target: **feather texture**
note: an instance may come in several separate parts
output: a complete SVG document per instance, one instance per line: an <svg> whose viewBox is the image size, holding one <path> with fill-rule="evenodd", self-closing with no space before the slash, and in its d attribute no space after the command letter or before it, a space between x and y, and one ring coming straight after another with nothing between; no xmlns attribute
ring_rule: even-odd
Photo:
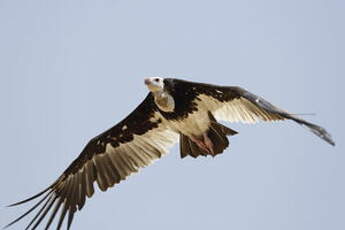
<svg viewBox="0 0 345 230"><path fill-rule="evenodd" d="M179 137L181 144L180 149L182 158L188 155L195 157L208 154L204 150L198 147L189 137L193 136L200 137L206 133L215 146L214 155L222 153L230 144L226 136L237 134L237 132L218 123L217 119L232 122L254 123L260 121L292 120L305 127L331 145L335 145L329 133L321 127L293 115L273 105L267 101L239 87L226 87L167 78L169 79L164 79L164 91L174 103L173 111L160 109L155 103L153 96L150 92L143 102L130 114L123 120L113 127L92 139L88 143L77 157L54 183L41 192L29 198L11 205L16 206L40 198L36 204L26 212L6 226L7 228L36 210L36 214L25 229L36 229L48 215L48 220L44 229L49 228L60 211L57 223L57 229L61 228L67 216L67 229L70 229L76 211L83 208L87 197L92 197L94 193L94 183L96 182L101 191L105 191L124 180L130 175L139 171L139 169L147 166L167 153L170 147L177 142Z"/></svg>
<svg viewBox="0 0 345 230"><path fill-rule="evenodd" d="M46 230L50 227L60 209L61 212L56 229L60 229L66 216L67 216L67 229L70 229L74 216L75 212L82 209L85 203L86 197L91 197L94 193L93 183L97 182L99 189L104 191L125 179L130 175L139 171L139 169L147 166L157 159L166 154L169 148L178 141L178 134L171 130L158 113L151 94L149 94L142 104L122 122L91 140L86 146L79 156L65 171L56 182L40 193L30 198L12 205L13 206L28 202L41 196L46 195L36 205L21 216L5 227L9 227L42 205L27 227L27 229L36 229L50 212L51 213L46 224Z"/></svg>

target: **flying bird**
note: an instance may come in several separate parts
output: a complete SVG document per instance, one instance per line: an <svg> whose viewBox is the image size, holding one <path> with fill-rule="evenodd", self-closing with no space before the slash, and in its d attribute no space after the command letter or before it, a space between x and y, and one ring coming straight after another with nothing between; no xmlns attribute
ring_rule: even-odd
<svg viewBox="0 0 345 230"><path fill-rule="evenodd" d="M329 133L321 127L311 123L273 105L264 99L249 92L243 88L237 87L220 86L169 78L152 77L143 80L150 91L144 100L135 110L119 123L89 141L80 154L67 168L58 179L47 188L34 196L11 205L16 206L40 198L32 208L6 226L9 227L35 210L36 214L28 224L26 229L35 229L41 224L43 219L47 219L45 229L49 229L59 211L56 229L60 229L67 217L67 229L70 229L75 212L82 209L87 198L93 197L94 192L94 181L103 192L124 180L130 175L165 155L170 147L179 141L181 158L188 156L194 157L205 156L215 156L222 153L229 145L228 137L239 133L217 121L252 123L262 121L291 120L305 127L331 145L335 145Z"/></svg>

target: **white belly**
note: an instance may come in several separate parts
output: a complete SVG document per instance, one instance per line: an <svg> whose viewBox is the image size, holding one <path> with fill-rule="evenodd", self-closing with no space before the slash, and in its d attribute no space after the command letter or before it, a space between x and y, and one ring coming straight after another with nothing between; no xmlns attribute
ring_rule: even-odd
<svg viewBox="0 0 345 230"><path fill-rule="evenodd" d="M184 134L188 136L200 136L207 131L209 127L210 121L208 114L206 111L196 111L188 116L187 118L181 121L169 121L169 124L173 130Z"/></svg>

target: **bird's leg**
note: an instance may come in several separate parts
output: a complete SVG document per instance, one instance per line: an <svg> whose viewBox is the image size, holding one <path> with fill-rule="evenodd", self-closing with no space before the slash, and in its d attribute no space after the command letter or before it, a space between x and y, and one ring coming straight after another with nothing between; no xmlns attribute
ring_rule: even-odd
<svg viewBox="0 0 345 230"><path fill-rule="evenodd" d="M203 134L204 143L206 147L209 151L208 152L212 155L214 156L215 155L214 150L214 146L212 142L209 138L206 132Z"/></svg>
<svg viewBox="0 0 345 230"><path fill-rule="evenodd" d="M213 148L214 146L212 142L207 135L207 133L204 133L201 141L199 138L192 136L190 138L193 142L197 144L197 146L205 151L209 154L214 155L214 151Z"/></svg>
<svg viewBox="0 0 345 230"><path fill-rule="evenodd" d="M190 139L200 148L204 150L208 153L209 153L209 151L207 147L203 141L204 140L201 140L198 138L194 136L190 136Z"/></svg>

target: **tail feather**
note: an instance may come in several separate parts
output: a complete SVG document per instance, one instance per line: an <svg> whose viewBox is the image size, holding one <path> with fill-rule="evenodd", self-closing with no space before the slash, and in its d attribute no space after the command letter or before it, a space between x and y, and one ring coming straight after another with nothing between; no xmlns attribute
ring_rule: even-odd
<svg viewBox="0 0 345 230"><path fill-rule="evenodd" d="M182 134L180 134L180 150L181 158L183 158L187 156L189 152L190 154L191 152L191 148L189 142L189 138Z"/></svg>
<svg viewBox="0 0 345 230"><path fill-rule="evenodd" d="M195 158L201 155L204 156L206 156L207 155L205 151L204 150L199 148L196 143L195 143L191 140L188 138L189 146L190 144L191 152L188 154L191 156L194 158Z"/></svg>
<svg viewBox="0 0 345 230"><path fill-rule="evenodd" d="M223 133L227 136L231 136L237 134L238 134L238 132L227 127L226 126L219 123L217 121L214 117L211 112L208 112L209 117L211 122L211 128L213 128L217 130L218 132Z"/></svg>
<svg viewBox="0 0 345 230"><path fill-rule="evenodd" d="M212 142L214 147L214 155L211 156L215 156L222 153L229 145L229 141L227 137L227 136L231 136L236 134L239 133L217 122L210 112L209 115L211 121L209 129L207 132L207 135ZM211 154L200 148L187 136L181 133L180 136L180 150L181 158L183 158L189 155L195 158L199 156L204 156L211 155Z"/></svg>
<svg viewBox="0 0 345 230"><path fill-rule="evenodd" d="M210 129L207 134L211 141L212 141L215 155L222 153L226 147L227 148L229 145L229 141L222 131L221 133L220 130L216 128L213 126L211 126Z"/></svg>

